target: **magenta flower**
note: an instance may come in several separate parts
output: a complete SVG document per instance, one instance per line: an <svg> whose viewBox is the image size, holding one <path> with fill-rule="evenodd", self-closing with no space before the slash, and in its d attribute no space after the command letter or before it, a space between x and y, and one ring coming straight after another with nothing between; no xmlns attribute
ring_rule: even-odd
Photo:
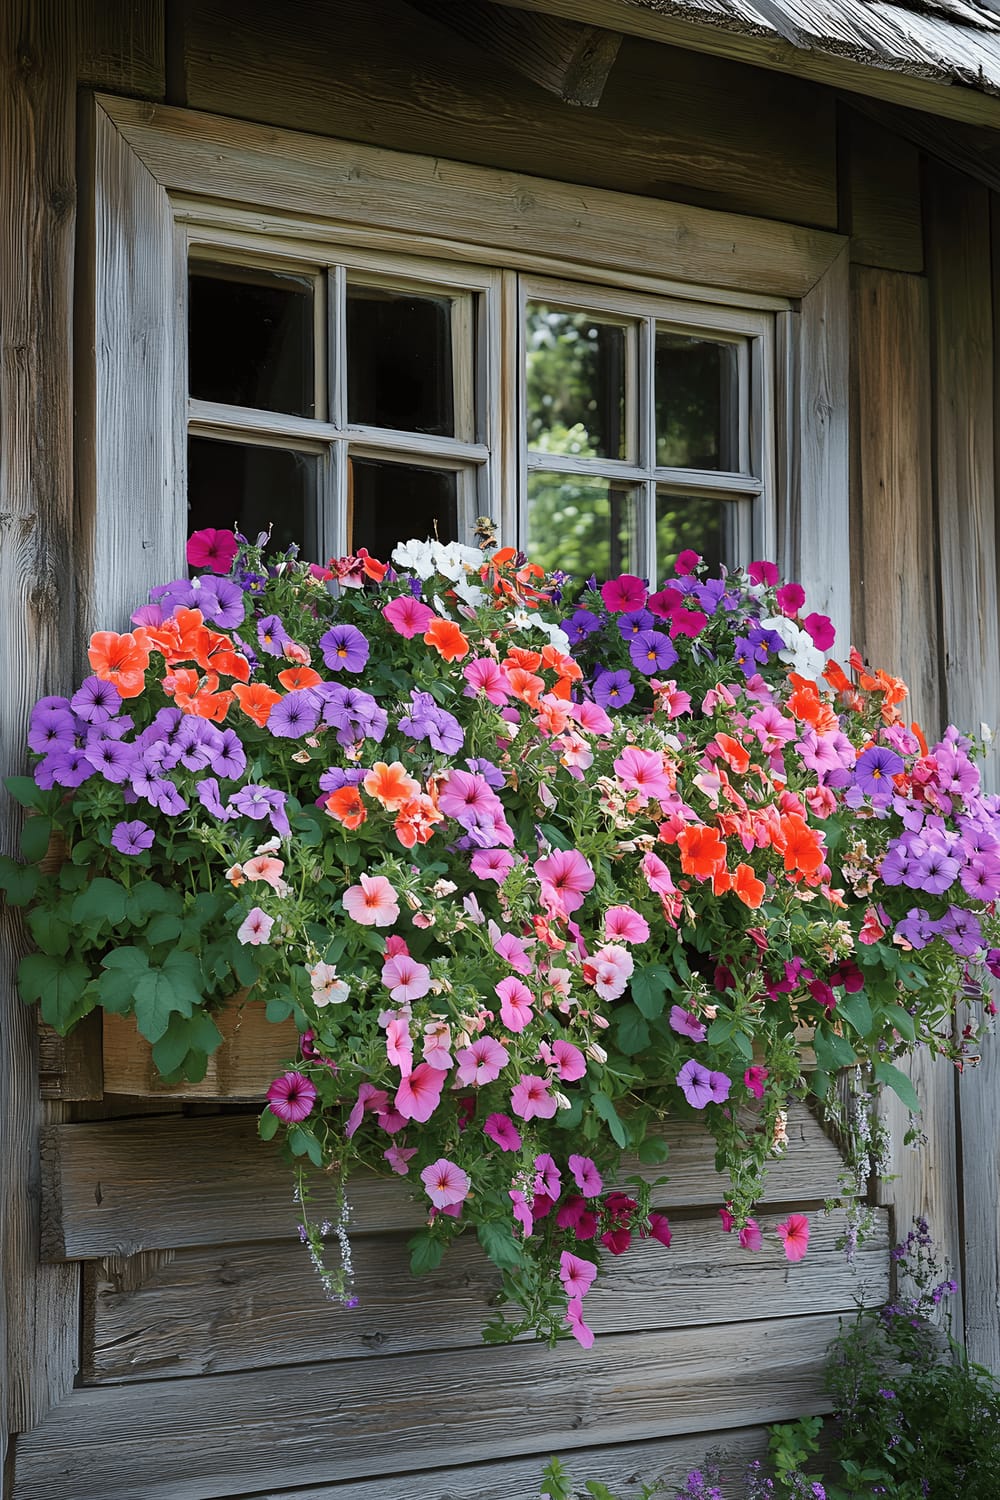
<svg viewBox="0 0 1000 1500"><path fill-rule="evenodd" d="M435 1207L441 1209L461 1203L468 1195L470 1184L468 1174L454 1163L442 1157L423 1170L420 1175L428 1196Z"/></svg>
<svg viewBox="0 0 1000 1500"><path fill-rule="evenodd" d="M425 1062L420 1062L409 1075L401 1079L394 1100L395 1107L406 1119L424 1123L428 1120L438 1106L447 1074L444 1070L435 1069Z"/></svg>
<svg viewBox="0 0 1000 1500"><path fill-rule="evenodd" d="M496 706L503 707L508 701L511 692L509 680L499 666L491 657L475 658L463 667L463 673L469 685L465 692L472 694L480 693Z"/></svg>
<svg viewBox="0 0 1000 1500"><path fill-rule="evenodd" d="M776 1226L776 1231L783 1241L786 1258L795 1263L805 1257L808 1248L810 1229L808 1218L804 1215L792 1213L783 1223Z"/></svg>
<svg viewBox="0 0 1000 1500"><path fill-rule="evenodd" d="M679 554L675 565L675 570L678 575L683 577L692 573L702 560L701 556L691 549L686 549Z"/></svg>
<svg viewBox="0 0 1000 1500"><path fill-rule="evenodd" d="M744 1084L748 1091L757 1099L763 1098L765 1090L765 1083L768 1076L768 1069L757 1065L751 1065L744 1073Z"/></svg>
<svg viewBox="0 0 1000 1500"><path fill-rule="evenodd" d="M614 769L622 786L637 793L642 803L651 798L656 801L668 798L671 794L672 787L664 766L662 754L630 745L614 762Z"/></svg>
<svg viewBox="0 0 1000 1500"><path fill-rule="evenodd" d="M237 930L237 938L241 944L255 946L268 943L274 922L274 918L264 912L261 908L254 906L250 910L243 922Z"/></svg>
<svg viewBox="0 0 1000 1500"><path fill-rule="evenodd" d="M548 1067L554 1070L561 1082L575 1082L586 1075L586 1060L582 1051L575 1045L561 1038L557 1038L550 1044L544 1041L539 1044L538 1058Z"/></svg>
<svg viewBox="0 0 1000 1500"><path fill-rule="evenodd" d="M778 583L779 575L777 567L773 562L765 561L756 561L749 564L748 575L751 581L759 585L773 586Z"/></svg>
<svg viewBox="0 0 1000 1500"><path fill-rule="evenodd" d="M787 583L777 590L776 597L779 609L785 615L792 616L798 613L805 601L805 593L801 585L797 583Z"/></svg>
<svg viewBox="0 0 1000 1500"><path fill-rule="evenodd" d="M480 850L474 853L470 861L470 867L476 878L494 880L499 885L503 884L516 862L514 856L504 849L495 848L487 850Z"/></svg>
<svg viewBox="0 0 1000 1500"><path fill-rule="evenodd" d="M582 1298L569 1299L567 1309L566 1318L573 1336L586 1350L593 1346L595 1336L593 1330L584 1322L582 1311Z"/></svg>
<svg viewBox="0 0 1000 1500"><path fill-rule="evenodd" d="M550 1119L556 1113L557 1102L550 1092L550 1081L546 1078L535 1075L521 1075L519 1082L512 1090L510 1100L511 1108L516 1115L527 1122L534 1118Z"/></svg>
<svg viewBox="0 0 1000 1500"><path fill-rule="evenodd" d="M514 1219L520 1224L525 1238L530 1237L533 1231L534 1223L531 1207L522 1191L517 1189L510 1189L508 1195L512 1201Z"/></svg>
<svg viewBox="0 0 1000 1500"><path fill-rule="evenodd" d="M803 627L811 638L815 647L821 651L827 651L834 643L836 632L829 618L814 612L804 618Z"/></svg>
<svg viewBox="0 0 1000 1500"><path fill-rule="evenodd" d="M622 574L616 579L606 581L601 588L601 595L606 608L612 613L622 613L641 609L646 602L647 590L643 580L634 575Z"/></svg>
<svg viewBox="0 0 1000 1500"><path fill-rule="evenodd" d="M356 1101L349 1115L345 1128L345 1136L350 1140L361 1125L365 1112L382 1113L388 1106L388 1096L386 1090L380 1090L370 1083L365 1082L360 1085Z"/></svg>
<svg viewBox="0 0 1000 1500"><path fill-rule="evenodd" d="M238 549L238 544L234 533L230 530L206 528L192 534L187 543L186 556L188 564L193 568L206 568L215 573L222 574L228 573Z"/></svg>
<svg viewBox="0 0 1000 1500"><path fill-rule="evenodd" d="M290 1071L275 1079L268 1088L266 1097L272 1113L285 1123L294 1124L306 1119L313 1109L317 1096L316 1088L309 1078L297 1071Z"/></svg>
<svg viewBox="0 0 1000 1500"><path fill-rule="evenodd" d="M738 1237L741 1248L753 1252L759 1251L762 1247L763 1242L760 1227L754 1219L750 1218L744 1227L740 1229Z"/></svg>
<svg viewBox="0 0 1000 1500"><path fill-rule="evenodd" d="M552 854L535 862L534 868L542 884L543 898L560 914L571 914L582 905L585 895L594 885L595 875L588 861L577 850L554 850Z"/></svg>
<svg viewBox="0 0 1000 1500"><path fill-rule="evenodd" d="M597 1266L591 1262L581 1258L568 1251L563 1251L560 1255L559 1276L568 1297L582 1299L589 1290L597 1274Z"/></svg>
<svg viewBox="0 0 1000 1500"><path fill-rule="evenodd" d="M462 1086L474 1085L481 1086L494 1081L509 1060L509 1053L501 1043L488 1035L479 1036L467 1047L460 1049L456 1054L457 1069L456 1080Z"/></svg>
<svg viewBox="0 0 1000 1500"><path fill-rule="evenodd" d="M523 1031L533 1018L534 997L524 982L513 976L508 976L494 987L501 1004L500 1016L505 1027L513 1033L517 1034Z"/></svg>
<svg viewBox="0 0 1000 1500"><path fill-rule="evenodd" d="M695 1042L701 1042L705 1040L707 1035L707 1028L691 1013L677 1005L672 1005L669 1017L669 1024L677 1032L688 1037Z"/></svg>
<svg viewBox="0 0 1000 1500"><path fill-rule="evenodd" d="M561 1188L561 1173L553 1157L547 1153L541 1153L535 1157L534 1166L536 1175L533 1183L533 1191L536 1195L543 1194L548 1197L554 1202L558 1198Z"/></svg>
<svg viewBox="0 0 1000 1500"><path fill-rule="evenodd" d="M487 1117L483 1124L483 1132L504 1151L518 1151L523 1143L520 1134L508 1116L501 1113L493 1113Z"/></svg>
<svg viewBox="0 0 1000 1500"><path fill-rule="evenodd" d="M595 1197L603 1191L603 1180L591 1158L572 1153L568 1159L568 1167L576 1185L585 1197Z"/></svg>
<svg viewBox="0 0 1000 1500"><path fill-rule="evenodd" d="M152 846L155 836L152 829L139 819L131 822L120 822L115 825L111 837L111 842L115 849L128 856L138 855Z"/></svg>
<svg viewBox="0 0 1000 1500"><path fill-rule="evenodd" d="M642 1231L642 1237L655 1239L665 1247L669 1248L672 1241L672 1234L668 1219L662 1214L654 1212L649 1215L649 1227L647 1231Z"/></svg>
<svg viewBox="0 0 1000 1500"><path fill-rule="evenodd" d="M383 615L394 630L406 639L411 639L418 635L423 635L434 618L433 610L409 594L405 594L391 601L383 610Z"/></svg>

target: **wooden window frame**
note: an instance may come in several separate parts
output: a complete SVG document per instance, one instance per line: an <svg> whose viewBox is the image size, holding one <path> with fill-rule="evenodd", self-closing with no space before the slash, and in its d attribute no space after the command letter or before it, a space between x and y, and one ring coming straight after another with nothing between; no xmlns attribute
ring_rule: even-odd
<svg viewBox="0 0 1000 1500"><path fill-rule="evenodd" d="M76 344L79 624L82 632L125 619L137 596L183 565L183 480L188 416L184 314L189 245L210 256L238 242L280 244L288 258L309 260L309 243L341 237L376 258L418 254L442 262L558 281L592 280L628 294L769 312L775 325L775 527L760 539L786 575L804 583L811 606L831 616L842 641L849 638L848 259L846 239L831 233L350 143L118 98L92 95L81 104L81 273ZM520 393L504 389L494 412L502 461L495 469L499 496L515 497L521 492ZM522 311L516 277L502 276L497 337L516 346ZM199 430L210 430L213 413L198 409Z"/></svg>

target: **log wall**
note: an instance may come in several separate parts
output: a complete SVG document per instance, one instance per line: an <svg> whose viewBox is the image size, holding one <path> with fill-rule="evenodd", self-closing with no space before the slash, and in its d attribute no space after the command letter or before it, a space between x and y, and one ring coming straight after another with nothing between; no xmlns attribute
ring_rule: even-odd
<svg viewBox="0 0 1000 1500"><path fill-rule="evenodd" d="M267 1494L273 1500L512 1500L537 1493L541 1462L556 1451L614 1487L657 1476L678 1479L721 1439L731 1473L762 1448L762 1423L822 1409L821 1353L841 1314L886 1292L890 1238L921 1210L963 1273L968 1336L974 1357L1000 1365L994 1078L923 1077L925 1147L899 1152L874 1237L851 1272L836 1248L838 1224L815 1213L811 1255L794 1268L772 1249L747 1257L717 1230L717 1190L703 1137L676 1133L663 1202L678 1223L674 1249L641 1245L594 1294L595 1349L483 1348L477 1334L497 1289L494 1272L470 1245L421 1283L403 1274L414 1210L396 1184L362 1183L354 1195L359 1310L326 1306L296 1237L287 1181L245 1114L157 1105L39 1104L33 1034L11 984L21 936L9 921L0 935L0 1061L14 1085L0 1105L6 1412L13 1439L4 1469L3 1500L187 1500ZM596 109L574 108L529 80L516 63L403 0L296 0L286 5L230 0L14 0L0 24L0 484L0 606L4 641L27 639L0 726L7 765L18 770L29 703L74 678L73 623L110 584L91 575L98 480L86 436L97 420L86 243L74 263L74 92L78 85L256 124L265 154L275 127L490 166L555 181L779 221L804 236L833 229L851 238L837 276L850 280L851 327L838 326L838 368L806 371L799 389L810 510L795 549L820 580L830 552L850 548L855 640L873 659L908 678L922 720L1000 718L996 611L994 301L997 208L986 187L956 172L956 144L931 118L883 107L877 120L827 88L633 35L624 38ZM834 1192L839 1158L804 1112L793 1121L793 1152L774 1174L763 1222ZM821 492L839 479L823 465L831 425L851 420L851 537L825 534ZM960 164L992 171L994 139L968 126ZM71 335L74 267L77 280L77 483L73 482ZM63 1055L46 1065L46 1093L59 1093ZM0 838L13 850L16 820L7 808ZM139 277L136 294L154 300L162 289Z"/></svg>

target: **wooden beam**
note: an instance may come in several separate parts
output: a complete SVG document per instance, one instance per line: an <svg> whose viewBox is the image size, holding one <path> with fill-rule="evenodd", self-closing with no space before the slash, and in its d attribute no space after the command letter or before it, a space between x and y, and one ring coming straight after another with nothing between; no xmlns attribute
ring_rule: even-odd
<svg viewBox="0 0 1000 1500"><path fill-rule="evenodd" d="M996 128L1000 127L1000 98L959 84L912 75L891 68L869 65L813 47L799 47L778 33L776 28L759 24L755 31L732 29L721 23L720 9L666 0L661 10L658 0L495 0L500 4L519 10L540 12L738 61L855 93L883 99L947 118Z"/></svg>
<svg viewBox="0 0 1000 1500"><path fill-rule="evenodd" d="M484 0L408 0L409 4L477 46L494 58L568 104L596 108L623 41L621 34L546 15L508 10Z"/></svg>
<svg viewBox="0 0 1000 1500"><path fill-rule="evenodd" d="M75 5L77 49L77 82L84 87L100 88L151 99L163 99L165 92L165 0L78 0Z"/></svg>

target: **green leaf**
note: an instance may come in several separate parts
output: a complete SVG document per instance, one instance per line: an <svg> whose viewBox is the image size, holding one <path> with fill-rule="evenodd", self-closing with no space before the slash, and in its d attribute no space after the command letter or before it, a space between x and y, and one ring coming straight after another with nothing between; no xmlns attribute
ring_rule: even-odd
<svg viewBox="0 0 1000 1500"><path fill-rule="evenodd" d="M274 1138L281 1123L278 1118L268 1107L261 1115L258 1124L258 1134L262 1140L268 1141Z"/></svg>
<svg viewBox="0 0 1000 1500"><path fill-rule="evenodd" d="M272 1023L279 1024L287 1019L293 1012L295 1006L286 1001L272 998L267 1000L265 1007L266 1019Z"/></svg>
<svg viewBox="0 0 1000 1500"><path fill-rule="evenodd" d="M25 860L31 863L36 863L44 858L48 850L52 826L51 818L41 816L33 816L25 820L20 837L20 847Z"/></svg>
<svg viewBox="0 0 1000 1500"><path fill-rule="evenodd" d="M836 1007L836 1016L846 1021L859 1036L866 1036L871 1032L873 1025L873 1015L871 1006L864 992L860 991L853 994L844 993L838 999Z"/></svg>
<svg viewBox="0 0 1000 1500"><path fill-rule="evenodd" d="M155 1043L165 1034L172 1015L177 1011L186 1016L191 1015L192 1005L190 999L178 992L169 974L163 970L151 970L139 980L135 990L134 1012L138 1029L151 1042Z"/></svg>
<svg viewBox="0 0 1000 1500"><path fill-rule="evenodd" d="M633 973L630 982L630 991L632 999L638 1009L647 1020L655 1020L663 1013L668 994L674 987L674 975L670 969L661 964L651 964Z"/></svg>
<svg viewBox="0 0 1000 1500"><path fill-rule="evenodd" d="M18 984L22 997L28 1002L40 1000L42 1019L63 1035L94 1007L93 998L85 993L90 979L90 971L83 963L73 960L69 961L46 954L31 954L22 960L18 970Z"/></svg>
<svg viewBox="0 0 1000 1500"><path fill-rule="evenodd" d="M183 950L175 950L168 955L162 966L164 974L169 977L178 995L194 1006L202 1005L204 998L204 978L201 966L197 958L193 953Z"/></svg>
<svg viewBox="0 0 1000 1500"><path fill-rule="evenodd" d="M81 925L107 923L114 925L124 920L128 902L128 893L120 883L104 877L94 877L84 888L73 903L72 912L73 920Z"/></svg>
<svg viewBox="0 0 1000 1500"><path fill-rule="evenodd" d="M754 1054L752 1040L741 1030L736 1030L733 1035L732 1040L735 1047L743 1056L747 1062L752 1062Z"/></svg>
<svg viewBox="0 0 1000 1500"><path fill-rule="evenodd" d="M543 823L539 825L539 830L548 843L558 850L566 850L573 847L572 840L568 838L566 834L554 825L550 823Z"/></svg>
<svg viewBox="0 0 1000 1500"><path fill-rule="evenodd" d="M211 1017L201 1010L187 1018L176 1012L172 1015L164 1035L153 1045L152 1055L155 1066L161 1075L172 1073L181 1068L190 1053L198 1053L198 1061L203 1055L206 1059L221 1043L222 1037Z"/></svg>
<svg viewBox="0 0 1000 1500"><path fill-rule="evenodd" d="M616 1500L616 1498L603 1482L595 1480L589 1480L586 1484L586 1489L589 1495L593 1497L593 1500Z"/></svg>
<svg viewBox="0 0 1000 1500"><path fill-rule="evenodd" d="M407 1241L407 1247L410 1251L410 1268L413 1275L425 1274L439 1267L445 1252L445 1244L439 1237L427 1231L422 1231Z"/></svg>
<svg viewBox="0 0 1000 1500"><path fill-rule="evenodd" d="M230 950L230 963L232 970L240 985L247 988L251 987L258 977L257 961L251 947L234 940Z"/></svg>
<svg viewBox="0 0 1000 1500"><path fill-rule="evenodd" d="M890 1006L885 1013L885 1017L898 1033L909 1041L916 1041L916 1027L914 1019L902 1006Z"/></svg>
<svg viewBox="0 0 1000 1500"><path fill-rule="evenodd" d="M297 1124L289 1133L288 1142L293 1154L298 1156L306 1155L318 1169L323 1166L322 1153L318 1140L308 1128Z"/></svg>
<svg viewBox="0 0 1000 1500"><path fill-rule="evenodd" d="M669 1156L669 1148L665 1140L659 1137L645 1137L638 1147L637 1153L640 1163L646 1166L654 1166L666 1162Z"/></svg>
<svg viewBox="0 0 1000 1500"><path fill-rule="evenodd" d="M921 1112L920 1101L913 1084L907 1075L891 1063L879 1062L875 1064L873 1072L876 1079L893 1090L913 1115Z"/></svg>
<svg viewBox="0 0 1000 1500"><path fill-rule="evenodd" d="M34 896L41 877L38 869L32 866L27 867L16 862L7 856L0 856L0 888L5 892L8 903L14 906L23 906L28 904Z"/></svg>
<svg viewBox="0 0 1000 1500"><path fill-rule="evenodd" d="M730 1013L724 1012L716 1017L709 1027L707 1033L707 1039L710 1044L715 1045L723 1044L729 1041L737 1030L739 1024L736 1017Z"/></svg>
<svg viewBox="0 0 1000 1500"><path fill-rule="evenodd" d="M517 1270L523 1263L523 1252L511 1228L506 1226L489 1222L484 1222L478 1226L477 1235L481 1247L493 1263L502 1271Z"/></svg>
<svg viewBox="0 0 1000 1500"><path fill-rule="evenodd" d="M855 1049L846 1039L835 1032L820 1026L816 1030L813 1041L817 1062L821 1068L828 1072L836 1072L839 1068L852 1066L856 1061Z"/></svg>
<svg viewBox="0 0 1000 1500"><path fill-rule="evenodd" d="M68 924L55 913L43 908L36 908L27 916L27 924L37 948L44 953L62 957L69 951L71 930Z"/></svg>
<svg viewBox="0 0 1000 1500"><path fill-rule="evenodd" d="M12 776L5 778L4 784L11 797L21 805L27 808L39 808L44 806L49 799L45 790L38 786L32 777L22 776Z"/></svg>
<svg viewBox="0 0 1000 1500"><path fill-rule="evenodd" d="M597 1092L592 1095L592 1105L594 1110L606 1123L615 1142L623 1149L628 1145L629 1138L627 1130L619 1115L611 1098L601 1092Z"/></svg>
<svg viewBox="0 0 1000 1500"><path fill-rule="evenodd" d="M102 961L102 972L98 980L98 989L102 1006L113 1013L124 1014L131 1010L137 984L140 978L149 972L148 961L145 954L135 947L126 947L111 951Z"/></svg>
<svg viewBox="0 0 1000 1500"><path fill-rule="evenodd" d="M179 915L182 909L182 901L178 892L166 888L154 881L144 880L129 893L127 908L127 914L130 922L137 926L142 926L152 915L160 913L169 913Z"/></svg>
<svg viewBox="0 0 1000 1500"><path fill-rule="evenodd" d="M617 1045L626 1056L634 1057L646 1050L650 1043L650 1029L634 1004L625 1004L617 1008L615 1015L615 1037Z"/></svg>
<svg viewBox="0 0 1000 1500"><path fill-rule="evenodd" d="M177 916L167 913L160 913L152 917L145 929L145 938L151 945L175 942L180 936L182 932L182 923Z"/></svg>

